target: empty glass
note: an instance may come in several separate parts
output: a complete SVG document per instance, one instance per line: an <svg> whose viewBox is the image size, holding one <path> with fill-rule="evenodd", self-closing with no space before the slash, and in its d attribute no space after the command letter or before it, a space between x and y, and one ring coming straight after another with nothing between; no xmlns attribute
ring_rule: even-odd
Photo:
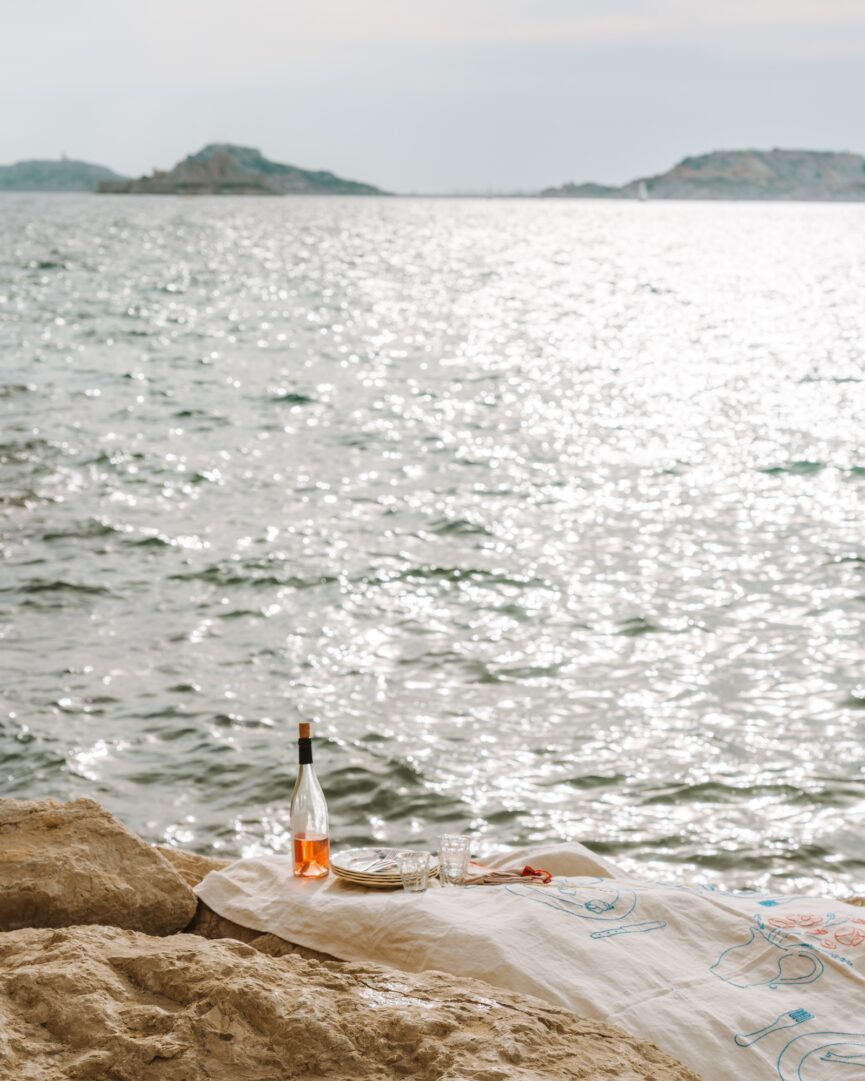
<svg viewBox="0 0 865 1081"><path fill-rule="evenodd" d="M430 855L426 852L403 852L398 855L398 864L400 876L404 890L411 892L422 892L427 889L429 872Z"/></svg>
<svg viewBox="0 0 865 1081"><path fill-rule="evenodd" d="M439 840L439 873L442 886L464 886L467 875L470 850L470 838L462 835L450 834L442 834Z"/></svg>

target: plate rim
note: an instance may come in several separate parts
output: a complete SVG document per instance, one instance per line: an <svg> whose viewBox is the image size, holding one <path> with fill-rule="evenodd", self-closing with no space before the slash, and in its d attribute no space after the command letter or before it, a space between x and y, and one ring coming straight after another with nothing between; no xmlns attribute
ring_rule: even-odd
<svg viewBox="0 0 865 1081"><path fill-rule="evenodd" d="M404 852L421 853L426 852L430 857L430 872L438 868L439 860L437 855L428 850L422 849L412 849L394 846L380 846L376 848L364 847L348 849L330 854L330 864L333 869L339 868L342 872L354 875L368 876L380 881L392 877L400 880L399 874L391 872L381 875L363 871L353 867L347 867L344 863L340 862L341 858L354 853L376 852L382 850L395 854Z"/></svg>

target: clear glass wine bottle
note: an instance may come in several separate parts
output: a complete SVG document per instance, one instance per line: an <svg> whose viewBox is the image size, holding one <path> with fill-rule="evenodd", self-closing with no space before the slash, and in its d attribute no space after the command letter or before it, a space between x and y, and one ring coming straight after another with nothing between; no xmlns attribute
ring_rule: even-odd
<svg viewBox="0 0 865 1081"><path fill-rule="evenodd" d="M298 752L298 772L290 803L290 826L292 838L293 872L295 876L307 878L324 878L329 872L329 825L327 804L314 768L309 723L301 723L299 727Z"/></svg>

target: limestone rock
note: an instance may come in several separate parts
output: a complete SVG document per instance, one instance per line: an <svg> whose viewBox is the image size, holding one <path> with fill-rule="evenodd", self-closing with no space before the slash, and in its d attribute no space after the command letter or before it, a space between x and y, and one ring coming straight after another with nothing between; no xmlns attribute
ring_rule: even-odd
<svg viewBox="0 0 865 1081"><path fill-rule="evenodd" d="M273 934L267 933L250 940L249 945L254 949L271 957L278 958L293 955L306 959L342 965L341 961L333 956L283 939Z"/></svg>
<svg viewBox="0 0 865 1081"><path fill-rule="evenodd" d="M263 932L245 927L219 915L207 906L203 901L199 900L195 916L185 930L210 940L231 939L247 943L261 936Z"/></svg>
<svg viewBox="0 0 865 1081"><path fill-rule="evenodd" d="M441 974L407 975L367 965L327 965L290 956L275 960L236 942L211 942L189 934L157 939L132 932L91 926L59 930L31 929L0 934L0 1076L21 1081L253 1081L391 1081L396 1078L434 1081L537 1081L611 1078L620 1081L699 1081L693 1073L656 1048L601 1022L589 1021L536 1000Z"/></svg>
<svg viewBox="0 0 865 1081"><path fill-rule="evenodd" d="M321 961L334 961L338 960L331 955L292 943L275 935L248 928L219 915L207 906L203 901L199 900L197 912L186 930L209 940L231 939L246 943L258 951L274 957L280 957L292 954Z"/></svg>
<svg viewBox="0 0 865 1081"><path fill-rule="evenodd" d="M236 861L232 859L211 857L166 845L155 845L155 849L166 857L190 887L194 886L213 870L219 870Z"/></svg>
<svg viewBox="0 0 865 1081"><path fill-rule="evenodd" d="M218 915L199 899L194 916L184 930L209 939L229 938L248 943L261 937L261 932L244 927ZM205 856L164 845L158 845L154 847L167 858L190 887L195 887L211 870L218 870L230 864L233 860ZM280 939L275 939L286 947L285 952L292 952L298 948Z"/></svg>
<svg viewBox="0 0 865 1081"><path fill-rule="evenodd" d="M60 927L75 924L104 924L165 935L185 928L196 911L196 897L175 869L160 853L133 834L95 801L81 798L64 804L49 799L36 801L0 800L0 931L28 927Z"/></svg>

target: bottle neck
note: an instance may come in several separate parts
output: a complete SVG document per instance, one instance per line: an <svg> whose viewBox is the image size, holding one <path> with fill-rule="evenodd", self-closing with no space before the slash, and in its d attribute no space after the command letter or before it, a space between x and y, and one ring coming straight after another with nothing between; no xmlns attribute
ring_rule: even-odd
<svg viewBox="0 0 865 1081"><path fill-rule="evenodd" d="M308 738L300 738L298 741L298 761L301 766L306 765L312 765L313 761L312 748L312 740Z"/></svg>

